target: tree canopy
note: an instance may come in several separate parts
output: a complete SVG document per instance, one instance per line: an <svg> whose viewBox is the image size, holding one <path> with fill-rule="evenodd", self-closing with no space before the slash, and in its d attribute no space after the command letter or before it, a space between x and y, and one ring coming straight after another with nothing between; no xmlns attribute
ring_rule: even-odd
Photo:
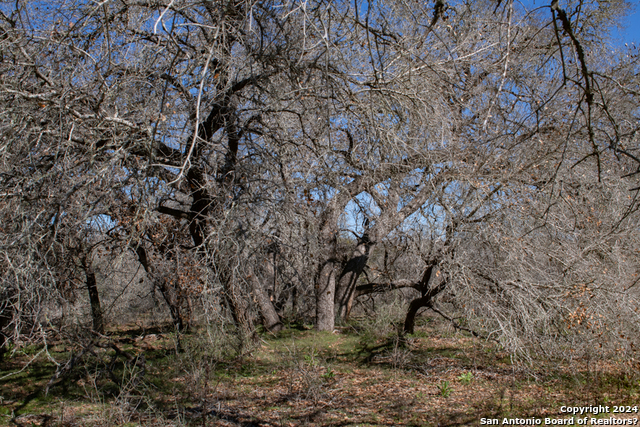
<svg viewBox="0 0 640 427"><path fill-rule="evenodd" d="M250 336L259 322L276 331L286 316L311 319L319 330L333 330L336 322L345 322L362 297L412 287L403 330L413 333L416 315L425 307L478 336L499 341L512 352L565 351L569 342L604 343L603 352L618 348L632 349L638 333L638 224L640 93L637 49L615 47L609 34L629 8L627 1L555 1L532 8L515 1L355 2L219 0L132 0L47 2L20 0L0 3L0 213L1 327L3 339L31 333L67 310L77 287L87 289L93 329L99 332L105 323L94 272L98 258L132 256L165 300L176 328L187 329L197 312L211 313L207 307L222 307L244 337Z"/></svg>

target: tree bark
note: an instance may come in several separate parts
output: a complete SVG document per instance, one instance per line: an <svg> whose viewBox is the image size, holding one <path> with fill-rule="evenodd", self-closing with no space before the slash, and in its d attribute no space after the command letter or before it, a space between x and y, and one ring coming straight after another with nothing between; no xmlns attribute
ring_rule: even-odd
<svg viewBox="0 0 640 427"><path fill-rule="evenodd" d="M11 324L14 318L15 310L12 299L14 298L16 292L10 288L4 291L0 296L0 362L3 362L4 355L7 351L6 345L7 345L10 335L5 333L5 328Z"/></svg>
<svg viewBox="0 0 640 427"><path fill-rule="evenodd" d="M316 281L316 329L320 331L333 331L335 324L334 309L335 289L336 285L335 276L335 261L332 257L321 266Z"/></svg>
<svg viewBox="0 0 640 427"><path fill-rule="evenodd" d="M263 324L265 328L271 332L277 332L281 330L283 326L279 316L274 307L264 287L256 275L252 273L251 278L253 291L263 319Z"/></svg>
<svg viewBox="0 0 640 427"><path fill-rule="evenodd" d="M154 278L153 281L161 293L169 308L173 323L177 331L184 332L186 329L186 323L183 316L180 302L176 294L176 290L168 282L168 278L165 277L161 278Z"/></svg>
<svg viewBox="0 0 640 427"><path fill-rule="evenodd" d="M355 298L365 295L376 293L384 293L391 290L395 290L403 288L408 288L410 287L420 291L420 284L414 281L403 279L396 282L384 283L368 283L362 284L357 286L355 292Z"/></svg>
<svg viewBox="0 0 640 427"><path fill-rule="evenodd" d="M409 308L407 312L404 324L404 334L413 334L415 329L415 319L418 312L420 308L426 307L430 307L432 303L431 295L415 299L410 303Z"/></svg>
<svg viewBox="0 0 640 427"><path fill-rule="evenodd" d="M446 288L447 284L446 280L442 280L438 285L429 288L429 284L436 264L431 264L426 269L420 282L420 286L422 295L421 297L413 300L410 304L404 323L404 333L409 334L413 334L415 329L415 318L420 308L427 307L431 307L434 298Z"/></svg>
<svg viewBox="0 0 640 427"><path fill-rule="evenodd" d="M134 248L134 249L138 258L138 260L143 267L148 276L160 291L169 308L172 321L176 330L183 332L186 326L182 315L179 301L176 295L175 289L168 285L167 278L159 277L155 272L153 267L149 262L145 248L139 245Z"/></svg>
<svg viewBox="0 0 640 427"><path fill-rule="evenodd" d="M250 315L249 299L247 295L243 295L236 285L230 280L225 280L223 283L223 287L225 291L224 296L226 303L238 332L238 336L240 339L240 345L238 350L240 353L244 350L247 339L252 338L255 336L254 324Z"/></svg>
<svg viewBox="0 0 640 427"><path fill-rule="evenodd" d="M89 296L92 315L93 330L101 334L104 334L104 321L96 280L95 274L91 268L85 270L87 288Z"/></svg>
<svg viewBox="0 0 640 427"><path fill-rule="evenodd" d="M85 273L85 278L91 309L93 330L101 334L104 334L104 321L97 285L95 274L92 268L89 254L85 254L82 260L82 267Z"/></svg>
<svg viewBox="0 0 640 427"><path fill-rule="evenodd" d="M356 284L358 279L362 273L368 261L371 248L371 244L367 240L363 239L358 245L354 251L350 260L348 261L341 274L337 285L335 301L335 305L336 319L340 321L344 321L348 320L355 296Z"/></svg>

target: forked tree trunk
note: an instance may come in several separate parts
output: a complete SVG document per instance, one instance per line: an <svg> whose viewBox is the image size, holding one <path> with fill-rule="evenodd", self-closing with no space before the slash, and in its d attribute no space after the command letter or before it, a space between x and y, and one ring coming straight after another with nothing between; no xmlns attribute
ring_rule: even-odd
<svg viewBox="0 0 640 427"><path fill-rule="evenodd" d="M425 271L419 285L422 296L419 298L413 300L410 304L404 323L404 333L413 334L415 329L415 320L419 310L424 307L431 307L436 296L446 289L447 281L443 280L437 285L429 288L430 280L431 278L436 266L435 264L431 264Z"/></svg>
<svg viewBox="0 0 640 427"><path fill-rule="evenodd" d="M335 307L336 319L340 321L344 321L348 320L355 296L356 283L368 262L371 246L367 240L359 243L347 264L341 274L337 285L335 301Z"/></svg>
<svg viewBox="0 0 640 427"><path fill-rule="evenodd" d="M409 334L413 334L415 330L415 322L416 316L419 310L424 307L430 307L432 303L432 296L426 296L419 298L415 299L410 303L405 320L404 325L404 333Z"/></svg>

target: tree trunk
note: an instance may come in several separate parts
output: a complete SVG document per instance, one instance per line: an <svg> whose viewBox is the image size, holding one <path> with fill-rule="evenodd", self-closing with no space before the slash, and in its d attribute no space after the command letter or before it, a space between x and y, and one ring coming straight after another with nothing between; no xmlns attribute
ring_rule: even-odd
<svg viewBox="0 0 640 427"><path fill-rule="evenodd" d="M293 319L297 321L299 313L298 312L299 308L298 307L298 287L294 286L292 289L291 299L292 303L291 308Z"/></svg>
<svg viewBox="0 0 640 427"><path fill-rule="evenodd" d="M93 330L101 334L104 334L104 322L95 274L91 265L90 254L85 254L82 260L82 264L85 274L86 287L88 292L92 316L92 320Z"/></svg>
<svg viewBox="0 0 640 427"><path fill-rule="evenodd" d="M91 268L85 269L85 271L87 288L89 296L92 315L93 330L101 334L104 334L104 320L96 281L95 274Z"/></svg>
<svg viewBox="0 0 640 427"><path fill-rule="evenodd" d="M404 334L413 334L415 327L415 319L418 312L420 308L427 307L431 307L432 297L430 296L426 296L419 298L415 299L410 303L405 320L404 325Z"/></svg>
<svg viewBox="0 0 640 427"><path fill-rule="evenodd" d="M223 281L223 287L225 291L224 296L227 305L237 330L238 336L240 340L238 351L241 354L245 349L245 344L247 340L253 338L255 334L254 324L250 315L250 308L249 304L250 300L247 295L243 295L240 289L230 280Z"/></svg>
<svg viewBox="0 0 640 427"><path fill-rule="evenodd" d="M332 258L322 265L316 279L316 329L320 331L333 331L335 323L334 310L335 289L336 285L335 276L335 260Z"/></svg>
<svg viewBox="0 0 640 427"><path fill-rule="evenodd" d="M11 289L6 289L0 296L0 362L3 362L4 355L7 351L6 347L9 340L9 336L4 330L13 322L15 313L14 305L12 300L16 293Z"/></svg>
<svg viewBox="0 0 640 427"><path fill-rule="evenodd" d="M267 253L261 266L262 277L263 277L261 289L263 289L269 301L277 313L281 307L278 307L278 303L281 297L281 293L278 289L277 282L276 253Z"/></svg>
<svg viewBox="0 0 640 427"><path fill-rule="evenodd" d="M161 293L169 308L172 321L176 330L183 332L186 326L181 313L180 304L176 294L176 290L166 282L169 280L165 277L159 277L155 272L153 267L149 262L145 248L141 246L136 246L134 249L138 258L138 260L143 267L147 275L152 281L154 285Z"/></svg>
<svg viewBox="0 0 640 427"><path fill-rule="evenodd" d="M404 323L404 333L413 335L415 327L415 318L420 308L432 306L433 299L447 287L447 280L443 280L437 285L429 288L429 283L435 268L435 263L428 266L424 273L419 285L422 295L421 297L413 300L410 304Z"/></svg>
<svg viewBox="0 0 640 427"><path fill-rule="evenodd" d="M176 290L168 282L169 279L165 277L153 277L153 281L161 293L170 310L172 321L177 331L184 332L186 327L186 324L183 318L179 300L176 294Z"/></svg>
<svg viewBox="0 0 640 427"><path fill-rule="evenodd" d="M328 226L321 233L321 240L322 244L319 259L324 261L317 266L318 269L315 276L316 318L316 329L320 331L333 331L335 324L335 312L334 308L336 284L337 244L337 233ZM329 220L328 224L333 223Z"/></svg>
<svg viewBox="0 0 640 427"><path fill-rule="evenodd" d="M336 319L340 321L344 321L348 320L355 296L356 283L368 261L371 247L371 245L365 240L358 244L346 266L341 273L336 290L335 305Z"/></svg>
<svg viewBox="0 0 640 427"><path fill-rule="evenodd" d="M283 326L279 316L275 309L271 300L268 295L264 287L256 275L252 273L251 278L253 291L263 319L263 324L265 328L271 332L277 332L281 330Z"/></svg>

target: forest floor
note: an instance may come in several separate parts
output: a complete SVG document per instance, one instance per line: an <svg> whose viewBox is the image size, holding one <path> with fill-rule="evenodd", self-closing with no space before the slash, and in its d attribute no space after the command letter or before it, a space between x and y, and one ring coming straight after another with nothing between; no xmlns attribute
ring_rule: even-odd
<svg viewBox="0 0 640 427"><path fill-rule="evenodd" d="M217 356L229 344L202 331L182 337L178 346L175 334L132 327L110 331L107 338L87 340L84 345L67 348L61 342L22 348L0 365L0 426L274 426L430 426L523 424L527 423L592 425L621 423L610 418L629 419L628 424L637 425L640 405L640 377L621 362L585 360L576 360L570 363L548 359L526 364L513 362L512 358L495 344L452 331L437 322L426 322L415 335L401 341L395 333L387 336L347 327L337 333L318 333L306 327L290 328L276 335L265 334L240 357L224 360ZM573 417L562 406L587 408L595 406L608 407L609 413L587 413ZM622 406L623 413L613 413Z"/></svg>

